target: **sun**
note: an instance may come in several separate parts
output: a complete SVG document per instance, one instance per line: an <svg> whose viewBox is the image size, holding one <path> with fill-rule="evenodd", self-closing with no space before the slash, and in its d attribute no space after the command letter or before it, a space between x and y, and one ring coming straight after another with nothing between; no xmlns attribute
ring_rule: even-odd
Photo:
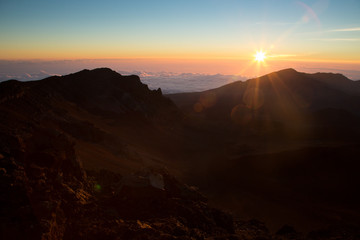
<svg viewBox="0 0 360 240"><path fill-rule="evenodd" d="M260 50L261 51L257 51L255 55L254 54L255 61L260 62L264 62L264 61L266 57L266 53Z"/></svg>

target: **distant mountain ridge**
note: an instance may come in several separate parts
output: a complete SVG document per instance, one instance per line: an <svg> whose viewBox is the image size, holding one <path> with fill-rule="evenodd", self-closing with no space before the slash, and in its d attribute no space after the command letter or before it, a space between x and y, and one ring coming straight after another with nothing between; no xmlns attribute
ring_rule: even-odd
<svg viewBox="0 0 360 240"><path fill-rule="evenodd" d="M236 82L214 89L197 93L189 93L168 95L184 112L196 118L204 118L215 123L231 124L241 126L245 126L256 123L259 128L277 128L279 124L291 129L293 125L302 126L316 125L311 115L319 110L328 109L340 109L352 113L356 119L360 116L360 85L340 74L322 73L312 74L300 73L293 69L285 69L280 71L271 73L260 77L248 80L244 82Z"/></svg>
<svg viewBox="0 0 360 240"><path fill-rule="evenodd" d="M51 131L55 134L64 134L69 137L75 142L78 153L83 156L85 167L89 164L93 167L99 163L96 159L106 159L109 169L118 159L118 155L133 152L133 143L137 144L139 141L143 141L142 145L146 147L146 138L152 135L148 131L155 133L162 129L176 126L183 116L173 102L162 95L161 90L149 90L147 86L142 84L138 76L123 76L107 68L91 70L84 70L70 75L50 77L40 81L22 82L11 80L0 83L0 109L1 113L0 126L2 147L8 151L19 151L18 143L13 145L4 136L17 136L14 141L25 141L27 137L39 131ZM127 170L124 165L130 166L135 163L131 161L125 161L114 165ZM99 154L106 149L108 156ZM96 147L89 147L96 143Z"/></svg>
<svg viewBox="0 0 360 240"><path fill-rule="evenodd" d="M356 95L360 95L360 89L358 85L358 81L354 81L349 79L343 75L342 74L326 73L316 73L314 74L306 74L311 78L313 78L319 81L327 84L339 90Z"/></svg>
<svg viewBox="0 0 360 240"><path fill-rule="evenodd" d="M79 105L93 111L106 111L117 114L135 112L140 112L145 115L154 115L156 111L163 107L171 107L175 109L171 102L162 97L161 89L154 91L150 91L147 86L141 83L138 76L123 76L107 68L102 69L84 70L73 74L62 76L55 76L47 78L41 81L21 82L17 82L14 80L1 83L1 90L4 96L7 90L14 90L13 94L21 94L33 92L34 97L48 98L49 99L61 98ZM156 105L157 109L150 105Z"/></svg>
<svg viewBox="0 0 360 240"><path fill-rule="evenodd" d="M275 84L289 84L289 90L294 91L304 91L306 87L319 88L323 88L323 91L329 91L330 87L334 92L340 90L349 95L353 95L357 96L360 95L360 88L357 84L357 81L352 81L341 74L325 73L320 73L310 74L297 72L296 70L290 68L275 72L256 78L250 79L246 81L238 81L225 85L221 87L205 91L203 93L212 92L221 94L223 92L229 94L243 94L242 91L246 88L254 87L258 88L260 87L266 90L275 91L278 86ZM177 96L181 96L182 92L178 94L169 94L170 97L177 100ZM195 95L201 93L183 93L187 95ZM313 84L309 86L306 86L306 84ZM304 84L304 86L300 86L299 84Z"/></svg>

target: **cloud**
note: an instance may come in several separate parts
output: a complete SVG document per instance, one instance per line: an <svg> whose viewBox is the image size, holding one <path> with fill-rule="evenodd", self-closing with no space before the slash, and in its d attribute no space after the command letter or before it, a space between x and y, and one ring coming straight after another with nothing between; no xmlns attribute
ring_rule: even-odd
<svg viewBox="0 0 360 240"><path fill-rule="evenodd" d="M312 40L319 41L323 41L334 42L338 41L353 42L360 41L360 38L322 38L318 39L310 39Z"/></svg>
<svg viewBox="0 0 360 240"><path fill-rule="evenodd" d="M50 73L44 70L40 70L40 73L44 75L45 76L63 76L60 74L54 73Z"/></svg>
<svg viewBox="0 0 360 240"><path fill-rule="evenodd" d="M239 75L229 75L217 74L213 75L209 74L189 73L184 73L164 72L166 71L158 72L136 71L117 71L123 75L132 75L132 74L140 76L142 82L148 85L150 89L156 89L161 88L164 94L184 92L197 92L219 87L232 82L237 81L244 81L249 78ZM44 70L40 70L36 72L18 72L14 74L2 73L0 71L0 82L11 79L16 79L22 81L40 80L50 76L59 75L57 74L52 74Z"/></svg>
<svg viewBox="0 0 360 240"><path fill-rule="evenodd" d="M284 58L291 57L295 57L298 55L292 54L274 54L270 55L267 55L268 58Z"/></svg>
<svg viewBox="0 0 360 240"><path fill-rule="evenodd" d="M280 26L295 25L298 23L296 22L273 22L264 21L260 22L253 23L256 25L269 25Z"/></svg>
<svg viewBox="0 0 360 240"><path fill-rule="evenodd" d="M244 81L249 78L239 75L227 75L219 74L211 75L207 74L189 73L160 72L155 72L135 71L131 72L119 71L118 72L125 75L134 74L139 75L142 82L148 85L150 89L154 89L161 88L164 94L184 92L195 92L204 91L210 89L216 88L235 81Z"/></svg>
<svg viewBox="0 0 360 240"><path fill-rule="evenodd" d="M360 27L357 27L353 28L349 28L335 29L329 30L326 32L349 32L360 31Z"/></svg>

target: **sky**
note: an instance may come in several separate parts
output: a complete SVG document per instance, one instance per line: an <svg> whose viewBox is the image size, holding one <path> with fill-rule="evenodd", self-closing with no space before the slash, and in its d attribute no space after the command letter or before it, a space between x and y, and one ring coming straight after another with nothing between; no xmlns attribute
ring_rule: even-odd
<svg viewBox="0 0 360 240"><path fill-rule="evenodd" d="M143 70L152 63L158 70L161 66L172 71L187 72L185 71L247 75L251 76L276 69L278 66L307 64L312 63L315 69L318 62L325 68L334 69L333 64L343 64L340 69L360 70L360 0L305 0L301 1L283 0L157 0L89 0L85 1L65 0L0 0L0 60L14 62L18 61L107 60L112 60L121 64L125 60L141 60L142 64L125 65L123 70ZM254 64L254 53L261 50L266 53L265 62ZM214 66L219 66L215 71Z"/></svg>

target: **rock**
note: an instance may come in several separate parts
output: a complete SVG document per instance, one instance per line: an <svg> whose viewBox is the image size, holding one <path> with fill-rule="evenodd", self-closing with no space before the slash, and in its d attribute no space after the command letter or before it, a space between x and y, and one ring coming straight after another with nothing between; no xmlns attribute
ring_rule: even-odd
<svg viewBox="0 0 360 240"><path fill-rule="evenodd" d="M261 239L265 240L268 239L272 239L272 237L269 231L264 223L254 219L247 221L235 221L235 231L237 235L238 235L240 239L252 240L253 239Z"/></svg>
<svg viewBox="0 0 360 240"><path fill-rule="evenodd" d="M161 190L165 190L164 188L165 186L163 176L159 173L150 173L148 177L150 182L150 185L153 187L157 188Z"/></svg>

